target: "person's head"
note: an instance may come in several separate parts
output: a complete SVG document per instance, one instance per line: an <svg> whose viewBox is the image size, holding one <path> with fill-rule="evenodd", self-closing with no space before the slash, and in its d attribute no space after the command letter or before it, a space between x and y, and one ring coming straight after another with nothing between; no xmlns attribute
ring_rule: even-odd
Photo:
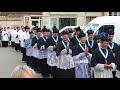
<svg viewBox="0 0 120 90"><path fill-rule="evenodd" d="M45 36L46 38L48 34L47 29L44 25L44 28L42 30L44 38Z"/></svg>
<svg viewBox="0 0 120 90"><path fill-rule="evenodd" d="M64 32L63 30L62 35L64 41L68 41L69 36L69 32L65 31Z"/></svg>
<svg viewBox="0 0 120 90"><path fill-rule="evenodd" d="M50 29L47 29L47 34L48 32L47 36L49 37L51 34L51 33Z"/></svg>
<svg viewBox="0 0 120 90"><path fill-rule="evenodd" d="M34 36L34 32L32 30L30 33L29 31L30 37L31 38L35 37Z"/></svg>
<svg viewBox="0 0 120 90"><path fill-rule="evenodd" d="M102 37L101 40L101 47L106 49L108 47L109 43L109 39L105 37Z"/></svg>
<svg viewBox="0 0 120 90"><path fill-rule="evenodd" d="M110 41L110 43L113 39L114 35L114 30L112 29L110 29L108 33L108 38Z"/></svg>
<svg viewBox="0 0 120 90"><path fill-rule="evenodd" d="M31 29L27 26L24 27L24 28L26 32L29 32L30 30Z"/></svg>
<svg viewBox="0 0 120 90"><path fill-rule="evenodd" d="M18 65L13 71L10 77L13 78L35 78L36 76L36 75L35 71L26 65Z"/></svg>
<svg viewBox="0 0 120 90"><path fill-rule="evenodd" d="M73 29L69 30L69 38L72 38L73 36L73 30L71 30Z"/></svg>
<svg viewBox="0 0 120 90"><path fill-rule="evenodd" d="M77 27L76 30L76 35L79 35L81 30L80 27Z"/></svg>
<svg viewBox="0 0 120 90"><path fill-rule="evenodd" d="M41 28L38 28L37 31L37 37L40 37L41 35Z"/></svg>
<svg viewBox="0 0 120 90"><path fill-rule="evenodd" d="M94 34L93 36L94 31L92 30L88 30L87 32L89 40L93 40L94 38Z"/></svg>
<svg viewBox="0 0 120 90"><path fill-rule="evenodd" d="M7 27L7 29L10 29L10 27Z"/></svg>
<svg viewBox="0 0 120 90"><path fill-rule="evenodd" d="M59 30L56 28L54 28L53 31L53 36L56 37L58 36Z"/></svg>
<svg viewBox="0 0 120 90"><path fill-rule="evenodd" d="M20 30L20 27L17 27L17 30Z"/></svg>
<svg viewBox="0 0 120 90"><path fill-rule="evenodd" d="M84 32L81 32L79 35L80 42L82 43L86 43L86 36Z"/></svg>
<svg viewBox="0 0 120 90"><path fill-rule="evenodd" d="M6 31L6 27L4 27L5 32Z"/></svg>
<svg viewBox="0 0 120 90"><path fill-rule="evenodd" d="M23 24L21 27L22 31L24 28Z"/></svg>

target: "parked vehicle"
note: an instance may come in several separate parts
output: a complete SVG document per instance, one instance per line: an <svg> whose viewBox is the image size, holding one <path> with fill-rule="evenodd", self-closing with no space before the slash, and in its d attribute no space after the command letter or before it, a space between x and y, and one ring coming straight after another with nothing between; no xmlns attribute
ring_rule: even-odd
<svg viewBox="0 0 120 90"><path fill-rule="evenodd" d="M113 29L115 33L114 36L113 41L119 44L120 40L120 16L101 16L103 17L98 17L89 22L87 26L83 29L84 33L88 33L86 32L91 29L92 30L94 31L94 35L97 36L98 36L102 33L104 32L107 33L109 29Z"/></svg>

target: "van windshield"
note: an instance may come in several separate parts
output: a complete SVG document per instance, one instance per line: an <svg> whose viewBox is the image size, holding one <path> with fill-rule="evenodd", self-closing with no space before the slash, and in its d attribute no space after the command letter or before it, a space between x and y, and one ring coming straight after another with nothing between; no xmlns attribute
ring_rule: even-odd
<svg viewBox="0 0 120 90"><path fill-rule="evenodd" d="M93 30L93 31L100 25L98 24L89 24L83 29L84 33L87 33L88 30Z"/></svg>

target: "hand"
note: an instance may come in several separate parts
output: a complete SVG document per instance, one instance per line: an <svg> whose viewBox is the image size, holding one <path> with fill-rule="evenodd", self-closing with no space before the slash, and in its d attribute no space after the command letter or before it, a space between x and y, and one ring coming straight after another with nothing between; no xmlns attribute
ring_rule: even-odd
<svg viewBox="0 0 120 90"><path fill-rule="evenodd" d="M107 66L110 68L112 68L112 65L110 64Z"/></svg>
<svg viewBox="0 0 120 90"><path fill-rule="evenodd" d="M68 47L67 45L66 50L69 50L69 46Z"/></svg>
<svg viewBox="0 0 120 90"><path fill-rule="evenodd" d="M86 56L88 53L88 48L86 48L84 52Z"/></svg>
<svg viewBox="0 0 120 90"><path fill-rule="evenodd" d="M109 66L108 64L104 64L104 68L107 69L109 69L108 65Z"/></svg>
<svg viewBox="0 0 120 90"><path fill-rule="evenodd" d="M56 45L54 45L53 48L54 50L56 47Z"/></svg>

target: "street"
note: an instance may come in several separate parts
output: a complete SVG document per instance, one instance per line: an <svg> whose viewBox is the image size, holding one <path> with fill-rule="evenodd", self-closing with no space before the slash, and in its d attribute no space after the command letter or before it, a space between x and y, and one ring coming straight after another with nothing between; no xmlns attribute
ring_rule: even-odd
<svg viewBox="0 0 120 90"><path fill-rule="evenodd" d="M10 78L10 76L15 67L20 64L27 64L24 62L22 62L22 53L21 52L17 52L13 49L15 48L9 47L6 48L0 47L0 78ZM42 78L41 74L38 74L37 72L37 78Z"/></svg>

